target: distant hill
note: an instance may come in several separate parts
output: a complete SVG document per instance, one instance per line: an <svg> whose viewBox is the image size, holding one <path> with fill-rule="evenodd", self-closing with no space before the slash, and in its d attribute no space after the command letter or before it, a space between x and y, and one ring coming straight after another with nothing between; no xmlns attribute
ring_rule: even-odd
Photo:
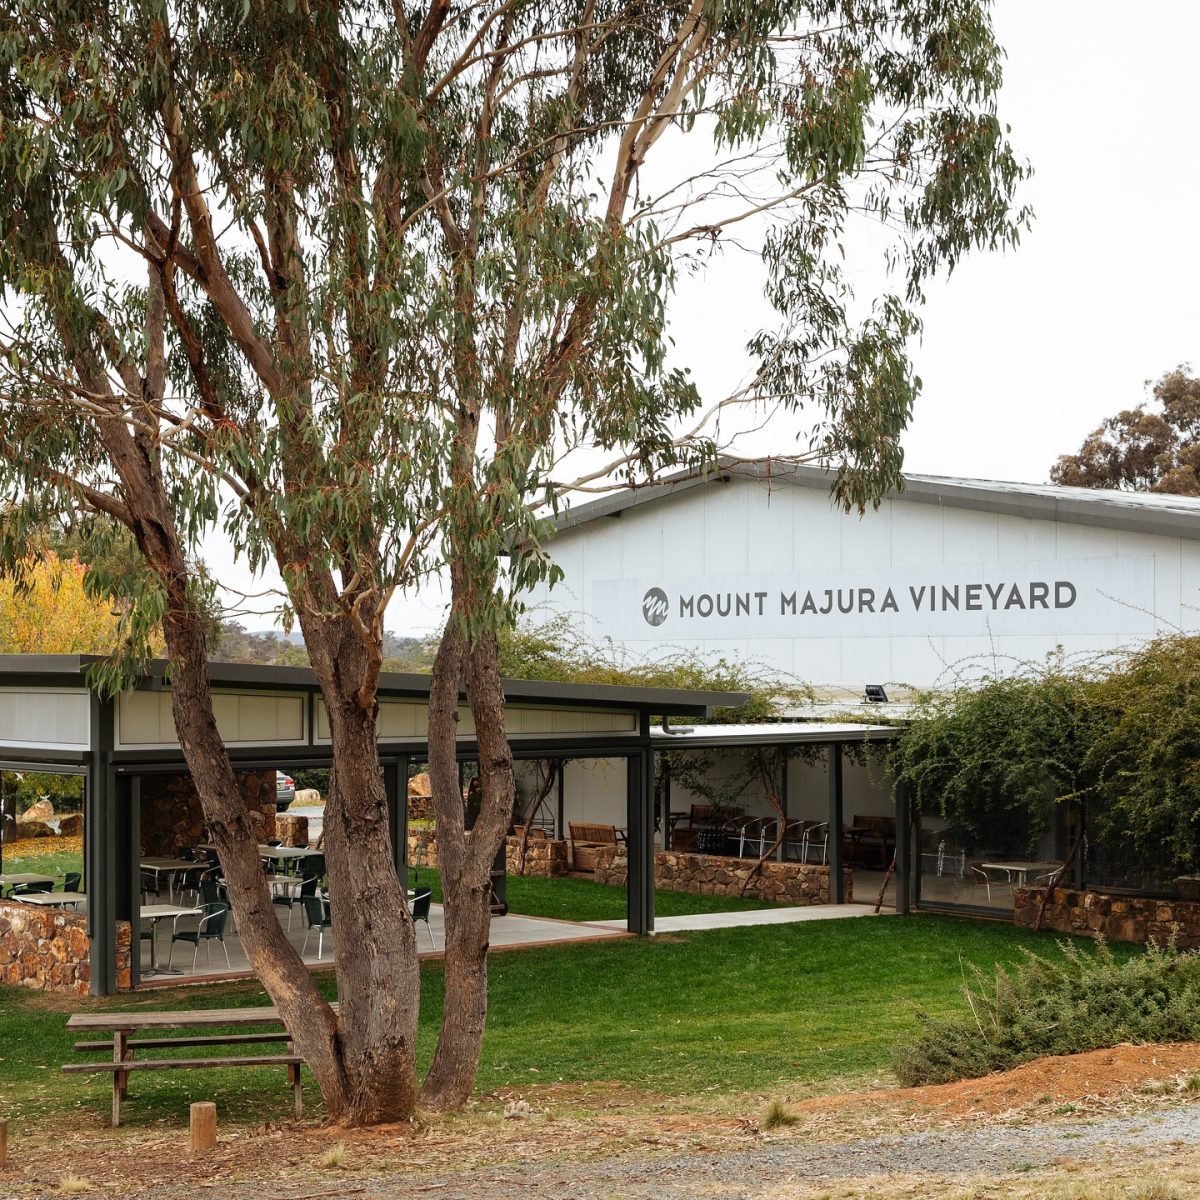
<svg viewBox="0 0 1200 1200"><path fill-rule="evenodd" d="M268 665L307 666L309 661L302 635L297 631L286 633L278 630L248 631L239 622L223 622L219 628L219 637L210 652L210 658L215 661L250 663ZM428 673L431 667L437 643L437 635L424 638L404 637L386 631L384 641L384 670Z"/></svg>

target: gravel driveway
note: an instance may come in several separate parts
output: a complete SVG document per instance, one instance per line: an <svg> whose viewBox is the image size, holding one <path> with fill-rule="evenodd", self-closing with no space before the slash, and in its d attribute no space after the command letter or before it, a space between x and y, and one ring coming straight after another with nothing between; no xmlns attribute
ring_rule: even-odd
<svg viewBox="0 0 1200 1200"><path fill-rule="evenodd" d="M213 1200L296 1200L318 1196L325 1200L408 1200L415 1196L472 1200L507 1200L524 1195L565 1200L752 1200L794 1185L812 1185L849 1178L925 1173L946 1177L1023 1172L1061 1160L1098 1161L1135 1150L1150 1158L1156 1148L1200 1143L1200 1104L1154 1110L1142 1115L1098 1119L1069 1119L1026 1125L996 1124L973 1128L817 1144L796 1137L766 1138L745 1151L659 1155L622 1155L580 1162L519 1165L468 1172L397 1174L381 1177L347 1176L344 1184L326 1175L317 1180L214 1189L146 1193L145 1200Z"/></svg>

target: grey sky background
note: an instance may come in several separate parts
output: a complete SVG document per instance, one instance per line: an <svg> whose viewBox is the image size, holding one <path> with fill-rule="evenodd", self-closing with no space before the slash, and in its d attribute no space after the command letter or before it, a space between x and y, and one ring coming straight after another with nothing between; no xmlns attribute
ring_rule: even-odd
<svg viewBox="0 0 1200 1200"><path fill-rule="evenodd" d="M1009 54L1000 110L1017 148L1036 170L1021 195L1035 209L1035 224L1016 251L971 257L949 280L932 285L924 313L925 333L912 353L925 388L905 443L907 470L922 473L1045 483L1054 458L1072 450L1106 416L1143 399L1145 382L1184 362L1200 365L1200 327L1194 295L1200 279L1200 147L1194 61L1200 42L1200 6L1188 0L1148 0L1134 7L1092 0L999 0L994 11L997 34ZM741 256L725 255L701 277L687 281L672 312L679 349L707 398L716 400L745 376L745 338L765 317L757 270ZM443 597L431 587L421 598L396 597L387 626L402 635L429 632L441 624ZM249 591L258 588L214 538L205 553L217 575ZM747 453L786 453L791 447L776 424L769 432L744 436L737 447ZM852 277L863 293L885 282L866 267ZM270 619L245 617L248 628L265 628Z"/></svg>

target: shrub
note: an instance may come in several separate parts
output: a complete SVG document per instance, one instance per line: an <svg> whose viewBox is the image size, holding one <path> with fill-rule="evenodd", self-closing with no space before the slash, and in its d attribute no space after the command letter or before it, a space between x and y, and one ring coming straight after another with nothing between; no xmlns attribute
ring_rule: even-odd
<svg viewBox="0 0 1200 1200"><path fill-rule="evenodd" d="M1121 963L1101 941L1093 952L1072 943L1063 945L1064 959L1054 961L1027 951L1023 961L1011 967L998 967L992 981L974 967L974 983L965 989L971 1014L951 1019L922 1018L922 1029L916 1040L896 1048L894 1071L903 1084L911 1086L948 1082L1008 1069L1040 1056L1072 1054L1121 1044L1200 1040L1200 953L1155 946Z"/></svg>

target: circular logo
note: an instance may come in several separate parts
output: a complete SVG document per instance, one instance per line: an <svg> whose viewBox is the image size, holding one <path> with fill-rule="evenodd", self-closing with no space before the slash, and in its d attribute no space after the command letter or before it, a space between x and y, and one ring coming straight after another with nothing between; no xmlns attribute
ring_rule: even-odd
<svg viewBox="0 0 1200 1200"><path fill-rule="evenodd" d="M642 612L647 623L652 626L659 626L666 620L669 608L668 597L662 589L657 587L653 587L645 593L642 603Z"/></svg>

